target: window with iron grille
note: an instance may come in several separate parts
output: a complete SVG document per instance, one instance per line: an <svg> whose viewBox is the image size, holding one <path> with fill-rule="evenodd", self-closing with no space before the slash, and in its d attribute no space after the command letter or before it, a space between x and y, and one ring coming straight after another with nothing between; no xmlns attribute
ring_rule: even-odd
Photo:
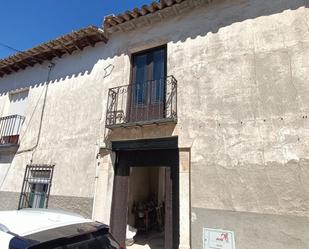
<svg viewBox="0 0 309 249"><path fill-rule="evenodd" d="M51 186L54 168L54 165L27 165L24 177L24 179L20 196L18 209L27 208L47 208L48 206L49 195Z"/></svg>

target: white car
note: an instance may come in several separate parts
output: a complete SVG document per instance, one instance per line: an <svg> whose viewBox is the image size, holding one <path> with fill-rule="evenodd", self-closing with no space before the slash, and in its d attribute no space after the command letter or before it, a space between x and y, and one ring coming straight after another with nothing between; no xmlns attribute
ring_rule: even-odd
<svg viewBox="0 0 309 249"><path fill-rule="evenodd" d="M107 226L101 223L86 219L78 215L62 211L46 209L21 209L23 210L5 211L0 211L0 249L122 249L110 234Z"/></svg>

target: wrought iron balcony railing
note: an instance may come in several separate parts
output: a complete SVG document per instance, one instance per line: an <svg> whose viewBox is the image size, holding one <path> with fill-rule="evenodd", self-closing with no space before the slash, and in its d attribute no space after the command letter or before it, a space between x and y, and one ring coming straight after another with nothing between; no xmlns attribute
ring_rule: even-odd
<svg viewBox="0 0 309 249"><path fill-rule="evenodd" d="M109 89L108 98L106 117L106 127L111 128L121 126L141 125L146 124L168 122L177 122L177 80L172 76L165 77L167 78L148 81L136 84L132 84Z"/></svg>
<svg viewBox="0 0 309 249"><path fill-rule="evenodd" d="M8 116L2 117L0 119L0 146L3 145L17 145L19 142L19 136L22 125L24 121L25 117L18 115L10 115L12 116Z"/></svg>

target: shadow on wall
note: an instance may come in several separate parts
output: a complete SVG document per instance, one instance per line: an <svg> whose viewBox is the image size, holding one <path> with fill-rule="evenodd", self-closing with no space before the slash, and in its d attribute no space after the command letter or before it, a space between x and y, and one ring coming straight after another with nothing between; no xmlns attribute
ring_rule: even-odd
<svg viewBox="0 0 309 249"><path fill-rule="evenodd" d="M0 96L4 95L12 91L16 91L32 87L32 88L37 87L44 86L48 82L52 84L58 82L62 82L69 79L73 79L79 77L90 75L93 69L100 59L104 59L103 53L105 43L101 42L97 43L95 47L88 47L81 51L77 51L70 55L65 55L61 58L55 58L51 61L47 61L42 64L38 64L32 67L29 67L25 70L21 70L17 72L10 75L6 75L2 78L0 78L1 83L0 88ZM54 65L50 70L50 68L52 62ZM111 73L111 68L109 68L109 73Z"/></svg>
<svg viewBox="0 0 309 249"><path fill-rule="evenodd" d="M147 32L143 30L142 35L145 33L152 38L159 38L163 35L166 42L184 42L188 39L194 39L200 36L205 36L210 33L216 33L222 28L226 27L235 23L264 16L268 16L280 13L287 10L295 10L301 7L309 7L309 0L296 0L292 1L288 0L232 0L218 0L212 2L204 7L199 6L197 11L202 11L203 17L199 26L195 24L194 28L190 27L184 29L183 22L177 21L177 16L172 30L158 34L153 31L150 26L145 27ZM56 65L49 78L49 83L55 83L60 82L66 79L73 79L77 77L90 75L97 63L101 60L112 59L115 57L129 54L127 49L137 41L136 37L141 35L141 29L136 31L132 31L127 34L128 39L124 42L117 39L117 34L113 35L107 44L99 43L93 48L89 47L80 52L76 52L71 55L67 55L62 58L53 60ZM0 96L10 91L31 87L34 87L46 84L48 77L48 70L49 61L41 65L37 65L32 68L5 76L1 79ZM113 64L106 64L102 70L103 78L110 75L114 69ZM191 20L196 16L189 12L180 17L186 22ZM160 23L152 25L156 28L160 28ZM169 29L168 24L164 30ZM114 49L120 44L118 50ZM123 82L120 84L128 84L128 82ZM169 20L173 21L173 17Z"/></svg>
<svg viewBox="0 0 309 249"><path fill-rule="evenodd" d="M274 0L270 1L266 0L213 0L209 5L205 5L206 9L199 8L205 12L205 16L204 21L200 26L195 29L191 29L186 32L182 29L183 32L179 33L178 39L172 41L174 42L183 41L189 38L194 39L198 36L205 36L209 33L216 33L222 28L232 25L232 24L264 16L268 16L281 13L287 10L295 10L301 7L309 7L309 2L306 0ZM185 32L187 35L183 35Z"/></svg>

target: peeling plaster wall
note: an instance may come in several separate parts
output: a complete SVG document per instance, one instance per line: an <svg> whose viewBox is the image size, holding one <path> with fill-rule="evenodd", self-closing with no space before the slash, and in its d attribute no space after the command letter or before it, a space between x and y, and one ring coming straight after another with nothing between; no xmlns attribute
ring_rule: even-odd
<svg viewBox="0 0 309 249"><path fill-rule="evenodd" d="M109 43L118 48L119 53L129 54L133 52L166 43L168 51L168 75L173 74L178 81L178 125L167 131L162 127L142 129L134 128L112 133L110 139L127 139L179 135L179 147L191 147L191 200L192 216L196 217L192 222L191 246L195 249L201 247L202 236L200 227L220 228L235 231L237 248L260 248L255 236L265 239L264 248L309 248L307 237L299 234L308 234L309 201L309 146L309 118L308 86L309 64L309 35L308 24L309 16L308 1L265 1L214 1L209 5L181 15L163 23L124 33L113 35ZM270 215L278 226L275 231L269 231L273 236L273 241L264 229L270 229L269 219L264 214ZM256 225L252 234L246 224L246 212L252 213L254 217L249 223L255 221ZM114 86L125 83L111 79ZM241 218L232 220L233 212ZM288 237L281 240L284 233ZM129 74L129 68L123 71Z"/></svg>
<svg viewBox="0 0 309 249"><path fill-rule="evenodd" d="M198 207L280 214L309 215L308 191L309 186L306 181L308 177L308 135L309 89L307 85L309 70L309 38L308 23L309 13L307 1L252 1L218 1L166 21L164 25L158 24L126 33L120 33L112 36L106 49L118 47L115 53L129 55L133 52L164 43L168 43L168 74L175 76L178 81L178 124L168 134L179 135L180 147L191 147L192 193L192 206ZM115 139L138 138L167 135L167 131L162 131L158 128L150 129L133 128L120 131L110 136ZM111 75L109 84L114 86L124 84L121 77ZM129 67L124 67L123 72L129 78Z"/></svg>
<svg viewBox="0 0 309 249"><path fill-rule="evenodd" d="M101 44L58 60L51 74L52 83L48 92L45 116L40 143L33 157L35 163L56 163L54 183L52 190L53 195L77 196L93 198L94 186L96 145L107 137L111 140L145 138L179 135L179 148L190 148L191 168L191 195L192 227L192 249L201 248L201 227L221 228L235 231L236 247L241 249L260 248L255 236L266 240L263 248L309 248L307 236L299 237L298 233L308 234L309 201L309 139L309 89L308 85L309 67L309 33L308 24L309 16L308 1L304 0L245 0L220 1L205 5L158 23L128 32L113 34L106 45ZM108 88L128 84L130 76L130 59L131 53L167 43L168 52L168 75L174 75L178 82L178 125L123 129L112 133L104 128L106 105ZM23 129L23 137L20 150L27 149L35 144L38 128L39 112L34 109L42 104L41 94L44 90L47 73L46 64L19 72L1 79L0 88L3 93L13 87L29 83L38 85L30 89L26 123ZM9 173L1 189L7 191L20 191L25 165L31 160L32 152L19 154L13 159ZM111 161L104 158L100 171L95 210L110 211L104 199L111 200ZM263 229L270 227L266 214L275 220L277 231L272 231L273 242ZM256 224L255 233L250 233L247 222ZM4 103L7 96L1 95L0 104ZM99 217L109 217L104 213L98 213ZM247 219L247 213L253 214L253 218ZM283 234L288 234L285 240L281 240Z"/></svg>
<svg viewBox="0 0 309 249"><path fill-rule="evenodd" d="M70 210L74 210L91 218L94 191L95 175L95 168L97 164L96 155L98 151L98 134L103 130L99 123L102 117L102 106L106 104L106 99L101 96L108 90L104 86L104 70L105 64L97 65L104 52L104 44L97 44L96 48L88 49L53 61L55 65L50 72L48 88L47 88L48 70L49 62L3 77L0 81L0 104L8 105L8 93L23 88L30 88L26 111L26 118L20 136L20 146L18 152L9 160L2 161L9 156L4 151L0 152L0 168L6 171L1 175L0 189L3 193L3 202L8 203L11 199L4 193L13 193L20 194L26 166L31 160L33 164L55 164L55 167L51 190L50 207L60 207ZM47 89L47 95L42 122L41 117L45 93ZM17 208L18 202L9 204ZM0 209L5 209L7 205L0 205ZM1 115L6 117L7 113L4 110ZM40 124L41 122L41 132L39 137ZM75 203L75 209L71 206ZM72 203L70 207L66 205Z"/></svg>
<svg viewBox="0 0 309 249"><path fill-rule="evenodd" d="M179 81L179 128L185 132L180 131L180 145L191 144L192 196L192 206L202 208L218 209L264 213L298 215L309 216L309 186L307 180L309 176L308 144L309 121L306 117L309 110L307 81L308 75L309 32L307 28L309 13L304 1L296 1L292 4L287 1L272 1L269 7L274 10L278 8L279 12L262 16L265 1L242 1L236 6L223 2L209 9L207 13L203 10L195 11L194 22L205 23L205 26L218 25L223 22L229 23L229 18L242 20L219 28L215 33L211 32L193 39L187 39L185 43L169 44L170 65L173 65L171 71ZM261 12L261 16L254 16L250 19L241 18L251 11ZM209 25L201 20L211 20Z"/></svg>

